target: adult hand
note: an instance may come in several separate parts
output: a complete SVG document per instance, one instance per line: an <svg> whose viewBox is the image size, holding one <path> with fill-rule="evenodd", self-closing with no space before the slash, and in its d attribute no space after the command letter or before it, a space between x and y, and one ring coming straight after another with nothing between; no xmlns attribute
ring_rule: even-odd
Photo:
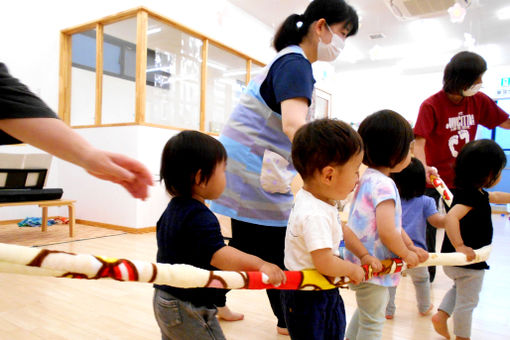
<svg viewBox="0 0 510 340"><path fill-rule="evenodd" d="M430 180L431 175L438 177L440 177L438 173L437 168L436 168L432 166L427 166L425 167L426 173L426 182L431 185L432 185L431 178Z"/></svg>
<svg viewBox="0 0 510 340"><path fill-rule="evenodd" d="M145 200L148 196L148 186L153 185L152 176L146 167L138 161L121 154L113 153L97 149L95 149L89 158L89 162L85 163L84 166L88 173L98 178L122 185L133 197Z"/></svg>

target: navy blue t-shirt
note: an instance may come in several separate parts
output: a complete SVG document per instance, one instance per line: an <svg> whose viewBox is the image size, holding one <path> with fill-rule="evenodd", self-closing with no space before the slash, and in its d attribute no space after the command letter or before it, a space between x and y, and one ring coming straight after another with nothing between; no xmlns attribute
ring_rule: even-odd
<svg viewBox="0 0 510 340"><path fill-rule="evenodd" d="M0 63L0 119L25 118L58 118L56 114L39 98L34 94L23 84L17 79L12 77L9 73L7 67L2 63ZM0 130L0 145L9 144L22 143L20 141Z"/></svg>
<svg viewBox="0 0 510 340"><path fill-rule="evenodd" d="M157 223L157 229L156 233L158 247L157 262L173 264L187 264L207 270L217 270L209 264L215 252L225 246L218 219L204 204L192 198L174 197L169 204ZM180 300L187 301L198 307L202 306L213 308L219 294L225 294L225 290L212 288L193 288L189 289L179 288L163 285L153 285L157 288L167 292Z"/></svg>
<svg viewBox="0 0 510 340"><path fill-rule="evenodd" d="M460 204L473 208L460 220L460 231L462 239L465 245L475 250L491 244L493 235L493 229L491 215L491 210L488 193L484 190L480 191L475 189L466 190L466 189L457 188L453 201L453 205ZM455 252L455 249L446 235L443 241L441 252ZM460 267L472 269L489 269L487 262L481 262Z"/></svg>
<svg viewBox="0 0 510 340"><path fill-rule="evenodd" d="M278 59L272 64L267 76L261 85L260 92L262 97L268 106L275 112L281 114L281 102L288 99L299 98L307 98L309 106L312 100L312 96L315 80L313 76L312 68L310 63L303 55L296 53L291 53L283 56Z"/></svg>

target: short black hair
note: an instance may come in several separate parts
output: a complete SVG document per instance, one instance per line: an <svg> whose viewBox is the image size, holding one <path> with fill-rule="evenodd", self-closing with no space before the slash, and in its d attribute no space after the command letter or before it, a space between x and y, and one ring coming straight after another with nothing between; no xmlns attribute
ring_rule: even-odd
<svg viewBox="0 0 510 340"><path fill-rule="evenodd" d="M443 78L443 90L448 93L455 94L461 94L463 90L473 85L476 80L487 70L487 63L481 56L475 53L467 51L463 51L456 54L445 67Z"/></svg>
<svg viewBox="0 0 510 340"><path fill-rule="evenodd" d="M185 130L170 138L163 149L161 161L160 176L161 180L164 180L167 191L173 196L191 197L196 175L201 169L201 182L207 183L212 175L217 164L227 159L227 154L223 145L213 137L197 131Z"/></svg>
<svg viewBox="0 0 510 340"><path fill-rule="evenodd" d="M292 145L292 158L294 166L304 180L312 176L316 170L320 170L329 165L336 165L341 166L348 162L350 158L363 150L363 143L361 138L357 132L348 124L340 120L327 118L316 120L306 124L299 128L294 137Z"/></svg>
<svg viewBox="0 0 510 340"><path fill-rule="evenodd" d="M410 200L410 199L424 195L426 187L426 174L425 169L422 163L418 158L412 157L410 164L403 170L398 173L391 173L390 176L394 181L399 191L400 197L405 200Z"/></svg>
<svg viewBox="0 0 510 340"><path fill-rule="evenodd" d="M273 45L277 52L291 45L299 45L308 33L310 25L317 20L324 18L328 25L345 22L350 28L348 36L354 35L358 32L359 20L355 9L343 0L315 0L310 2L303 15L295 14L288 16L278 29L273 40Z"/></svg>
<svg viewBox="0 0 510 340"><path fill-rule="evenodd" d="M507 159L503 150L495 141L487 139L482 139L469 142L462 148L457 157L455 164L455 176L454 183L456 188L471 189L489 188L494 184L503 169L506 165Z"/></svg>
<svg viewBox="0 0 510 340"><path fill-rule="evenodd" d="M365 150L363 163L370 167L388 167L392 168L405 159L409 152L410 144L414 139L414 134L408 121L399 114L391 110L381 110L366 117L359 126L358 131L363 140Z"/></svg>

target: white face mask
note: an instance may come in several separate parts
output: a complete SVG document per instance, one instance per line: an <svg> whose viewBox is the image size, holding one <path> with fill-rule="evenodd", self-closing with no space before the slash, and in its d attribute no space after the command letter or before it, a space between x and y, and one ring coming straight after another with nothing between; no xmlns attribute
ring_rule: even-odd
<svg viewBox="0 0 510 340"><path fill-rule="evenodd" d="M475 95L481 89L482 85L482 83L478 83L478 84L473 85L467 89L462 91L462 95L465 97L467 97Z"/></svg>
<svg viewBox="0 0 510 340"><path fill-rule="evenodd" d="M345 45L344 40L340 38L337 34L334 34L331 30L328 25L326 25L328 29L332 35L332 41L328 44L323 43L319 36L319 41L318 45L317 56L318 60L323 61L330 62L335 60L343 49Z"/></svg>

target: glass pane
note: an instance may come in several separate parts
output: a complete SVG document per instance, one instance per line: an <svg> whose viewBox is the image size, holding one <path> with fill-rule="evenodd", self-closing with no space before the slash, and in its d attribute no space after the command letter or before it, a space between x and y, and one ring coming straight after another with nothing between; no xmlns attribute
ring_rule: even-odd
<svg viewBox="0 0 510 340"><path fill-rule="evenodd" d="M202 41L171 26L149 17L148 34L146 108L146 122L163 125L198 130L200 126L200 94Z"/></svg>
<svg viewBox="0 0 510 340"><path fill-rule="evenodd" d="M237 104L240 96L245 86L246 76L246 60L216 46L212 44L209 47L207 63L206 110L205 130L211 132L219 133L234 108Z"/></svg>
<svg viewBox="0 0 510 340"><path fill-rule="evenodd" d="M135 101L136 85L135 81L136 67L136 31L137 27L136 18L131 18L126 20L107 25L104 28L103 59L103 90L102 113L102 124L135 122Z"/></svg>
<svg viewBox="0 0 510 340"><path fill-rule="evenodd" d="M96 30L90 30L85 32L74 34L72 37L72 51L71 86L71 126L86 125L90 125L94 124L95 118L95 93L96 71Z"/></svg>

